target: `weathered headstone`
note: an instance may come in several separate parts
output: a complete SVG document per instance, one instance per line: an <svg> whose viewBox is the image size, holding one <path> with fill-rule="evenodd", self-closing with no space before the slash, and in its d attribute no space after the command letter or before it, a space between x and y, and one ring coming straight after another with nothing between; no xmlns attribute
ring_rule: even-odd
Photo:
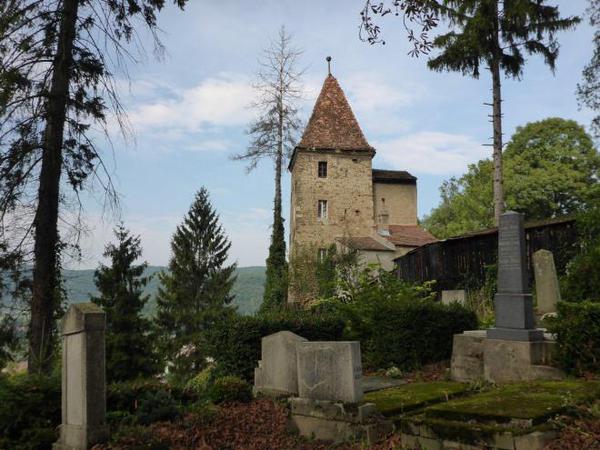
<svg viewBox="0 0 600 450"><path fill-rule="evenodd" d="M447 305L456 302L462 305L464 305L466 301L466 295L465 290L443 290L441 294L441 300L442 304L446 304Z"/></svg>
<svg viewBox="0 0 600 450"><path fill-rule="evenodd" d="M497 292L495 296L495 305L496 327L488 330L486 335L490 339L497 339L521 341L534 341L543 340L543 331L535 328L532 296L528 288L528 268L526 254L526 245L522 214L510 211L505 213L500 216L498 239L498 269Z"/></svg>
<svg viewBox="0 0 600 450"><path fill-rule="evenodd" d="M503 339L517 341L536 341L545 338L542 330L535 329L535 319L533 313L533 300L528 287L529 279L527 261L527 250L525 244L525 230L523 226L523 215L510 210L500 216L500 225L498 229L498 289L494 299L496 318L496 328L488 329L487 336L491 339Z"/></svg>
<svg viewBox="0 0 600 450"><path fill-rule="evenodd" d="M86 450L94 444L103 442L108 436L105 418L106 412L105 353L105 313L94 303L81 303L70 306L62 321L62 423L60 427L60 438L53 446L53 450Z"/></svg>
<svg viewBox="0 0 600 450"><path fill-rule="evenodd" d="M549 313L556 312L557 303L561 300L560 290L553 256L552 252L542 249L533 253L533 262L536 291L537 305L537 312L540 316Z"/></svg>
<svg viewBox="0 0 600 450"><path fill-rule="evenodd" d="M360 343L353 341L319 342L307 342L298 342L297 349L298 379L299 397L309 399L339 401L351 403L356 403L362 400L363 394L361 381L362 377L362 371L360 349Z"/></svg>
<svg viewBox="0 0 600 450"><path fill-rule="evenodd" d="M289 394L298 394L298 385L297 366L296 347L299 342L307 341L306 339L291 332L287 331L282 331L262 338L261 343L261 359L259 362L259 367L255 368L254 379L254 392L274 395Z"/></svg>

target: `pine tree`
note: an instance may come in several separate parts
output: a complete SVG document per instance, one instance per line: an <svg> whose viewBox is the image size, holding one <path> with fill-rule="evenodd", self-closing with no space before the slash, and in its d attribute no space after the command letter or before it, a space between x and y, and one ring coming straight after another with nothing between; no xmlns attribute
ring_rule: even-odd
<svg viewBox="0 0 600 450"><path fill-rule="evenodd" d="M92 298L92 301L102 307L106 313L107 326L106 331L106 362L107 380L112 381L123 381L156 374L158 368L151 340L149 339L151 322L142 316L142 311L149 298L143 291L151 277L142 276L148 263L134 264L142 255L140 236L134 236L121 224L113 231L117 240L116 244L109 244L105 247L104 256L110 259L110 266L102 265L95 271L94 281L101 296Z"/></svg>
<svg viewBox="0 0 600 450"><path fill-rule="evenodd" d="M204 337L214 323L224 319L234 311L229 305L233 298L230 292L234 282L236 265L225 265L231 245L219 223L219 218L209 201L208 191L201 187L183 221L177 228L171 240L172 255L168 267L169 271L161 274L159 278L161 283L157 297L157 307L156 324L160 341L160 348L163 358L172 365L172 370L176 376L188 376L201 369L205 364Z"/></svg>
<svg viewBox="0 0 600 450"><path fill-rule="evenodd" d="M59 216L68 201L69 188L76 196L96 178L105 189L112 204L116 198L115 192L94 140L98 127L107 130L107 110L111 109L120 124L124 124L122 106L119 101L113 76L128 61L135 61L135 50L141 48L136 38L139 27L145 25L156 39L156 49L162 47L157 38L157 14L165 5L165 0L71 0L51 1L29 0L2 0L0 6L0 159L0 228L9 227L11 232L21 232L13 238L16 245L33 254L33 278L30 308L28 371L48 373L51 369L56 315L60 299L56 297L59 278L60 250L65 246L58 229ZM4 225L6 217L18 218L23 223ZM132 51L125 46L133 40L137 45ZM187 0L174 0L182 9ZM36 214L24 214L29 208Z"/></svg>
<svg viewBox="0 0 600 450"><path fill-rule="evenodd" d="M494 165L493 183L494 191L494 217L497 224L504 207L504 197L502 181L502 111L501 74L518 79L522 74L525 63L525 54L538 54L544 57L544 61L553 71L558 54L559 46L555 38L556 32L572 28L581 20L577 17L561 18L557 7L544 4L545 0L410 0L403 2L392 2L398 14L402 9L406 18L422 27L419 37L409 28L409 39L414 45L413 54L428 53L433 47L441 52L427 62L430 69L438 71L455 71L478 78L482 64L491 71L492 85L493 158ZM377 41L379 31L370 18L371 13L384 15L393 10L380 5L375 8L367 0L362 20L369 37L369 42ZM428 32L438 24L440 18L445 19L449 31L429 41Z"/></svg>
<svg viewBox="0 0 600 450"><path fill-rule="evenodd" d="M589 24L594 27L593 48L593 54L591 60L585 67L583 71L583 80L577 87L577 96L581 105L590 108L598 114L592 120L591 128L596 138L600 138L600 0L589 0L589 7L587 11L589 16Z"/></svg>
<svg viewBox="0 0 600 450"><path fill-rule="evenodd" d="M265 287L261 311L276 308L287 302L287 285L288 269L286 259L286 250L285 235L282 213L282 196L281 181L283 169L295 144L300 127L297 104L301 94L300 79L303 73L297 69L298 60L303 51L291 47L291 36L282 26L277 37L264 52L264 56L260 61L261 68L258 74L258 81L255 86L258 98L253 107L259 112L259 117L251 123L248 132L251 137L251 142L246 152L233 156L234 160L250 160L248 171L253 170L261 158L270 158L274 161L275 177L275 189L273 213L273 222L266 273Z"/></svg>

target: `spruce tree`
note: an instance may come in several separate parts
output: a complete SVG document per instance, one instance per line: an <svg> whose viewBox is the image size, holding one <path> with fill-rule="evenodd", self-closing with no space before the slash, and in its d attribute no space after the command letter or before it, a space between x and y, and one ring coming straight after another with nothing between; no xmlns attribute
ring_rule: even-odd
<svg viewBox="0 0 600 450"><path fill-rule="evenodd" d="M158 368L151 339L149 339L151 322L142 316L142 310L150 297L142 293L150 278L143 275L148 263L133 264L143 255L139 236L134 236L121 224L113 231L117 240L116 244L110 243L105 247L104 256L110 259L110 266L102 265L95 271L94 280L100 294L91 301L102 307L106 314L106 371L108 381L123 381L152 375L156 373Z"/></svg>
<svg viewBox="0 0 600 450"><path fill-rule="evenodd" d="M170 365L175 376L188 376L201 369L205 364L205 335L216 321L223 320L234 311L229 305L233 298L230 292L235 280L234 272L237 265L226 265L230 243L209 200L208 192L204 187L199 190L182 224L177 227L171 241L172 254L167 271L159 275L161 284L157 297L157 309L156 322L160 343L160 350L163 357Z"/></svg>

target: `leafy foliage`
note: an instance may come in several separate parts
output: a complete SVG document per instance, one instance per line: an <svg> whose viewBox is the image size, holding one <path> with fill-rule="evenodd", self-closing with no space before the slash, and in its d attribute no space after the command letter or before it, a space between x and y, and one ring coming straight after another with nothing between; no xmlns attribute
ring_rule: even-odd
<svg viewBox="0 0 600 450"><path fill-rule="evenodd" d="M477 318L474 313L457 304L443 305L434 301L435 294L431 290L431 285L413 286L400 281L395 276L382 270L374 271L366 269L342 302L335 299L328 302L346 321L345 338L360 341L364 366L371 368L382 368L394 366L402 370L412 370L428 363L440 361L450 357L452 349L452 336L465 330L477 328Z"/></svg>
<svg viewBox="0 0 600 450"><path fill-rule="evenodd" d="M254 369L261 353L261 341L262 337L284 330L290 331L310 340L339 340L343 337L344 321L339 316L331 313L302 310L284 310L268 312L255 316L233 316L229 320L219 322L214 324L208 336L208 344L211 355L215 358L216 367L215 371L217 375L235 375L249 382L253 381Z"/></svg>
<svg viewBox="0 0 600 450"><path fill-rule="evenodd" d="M286 249L283 218L279 215L275 214L272 234L268 257L266 261L266 275L264 289L263 301L259 311L265 311L284 307L287 302L288 286L288 265L286 259Z"/></svg>
<svg viewBox="0 0 600 450"><path fill-rule="evenodd" d="M598 269L600 266L600 206L596 206L578 216L577 221L577 226L579 238L580 248L579 254L572 259L567 266L566 274L561 281L561 290L566 300L571 301L576 301L591 300L600 302L600 272Z"/></svg>
<svg viewBox="0 0 600 450"><path fill-rule="evenodd" d="M545 219L574 214L589 208L600 193L600 157L591 140L583 128L574 121L557 118L550 118L517 128L504 153L504 182L507 208L526 213L528 220ZM442 201L424 220L424 226L437 237L444 238L482 229L493 226L492 161L487 159L470 166L463 176L445 181L440 189Z"/></svg>
<svg viewBox="0 0 600 450"><path fill-rule="evenodd" d="M248 403L252 398L252 387L247 381L235 376L225 376L215 379L210 391L211 400L216 404L228 402L237 402Z"/></svg>
<svg viewBox="0 0 600 450"><path fill-rule="evenodd" d="M147 425L154 422L163 421L171 421L177 418L180 413L178 404L167 391L163 391L149 392L145 392L140 399L138 408L136 412L136 416L140 424Z"/></svg>
<svg viewBox="0 0 600 450"><path fill-rule="evenodd" d="M291 259L290 268L290 288L294 294L296 301L309 305L316 300L323 298L329 298L338 294L338 288L353 277L358 264L358 254L355 250L347 251L339 251L334 244L326 249L326 253L321 258L318 247L314 245L308 245L295 249Z"/></svg>
<svg viewBox="0 0 600 450"><path fill-rule="evenodd" d="M556 333L557 349L555 357L562 368L569 373L580 375L590 372L600 373L600 303L586 301L578 303L564 302L558 302L558 316L549 323L549 332Z"/></svg>
<svg viewBox="0 0 600 450"><path fill-rule="evenodd" d="M148 263L133 264L142 254L141 244L139 236L133 236L121 225L114 230L117 243L106 245L104 256L110 259L112 266L101 265L94 275L96 285L100 293L100 297L93 297L92 301L102 307L106 314L106 365L108 381L123 381L152 375L159 371L149 331L151 322L142 317L142 311L149 297L143 295L143 290L150 278L142 276Z"/></svg>
<svg viewBox="0 0 600 450"><path fill-rule="evenodd" d="M58 437L56 429L61 419L61 390L60 377L56 375L49 377L34 375L20 374L10 376L0 375L0 447L9 450L49 450Z"/></svg>
<svg viewBox="0 0 600 450"><path fill-rule="evenodd" d="M600 112L600 0L589 0L589 5L588 12L590 25L595 29L593 40L593 54L589 63L584 67L582 75L584 80L577 86L577 95L580 105L586 106L597 113ZM596 137L600 137L600 115L597 115L592 121L592 128Z"/></svg>
<svg viewBox="0 0 600 450"><path fill-rule="evenodd" d="M185 377L202 369L205 364L204 344L206 332L233 314L233 309L227 305L233 300L230 291L235 280L233 276L236 265L225 266L225 262L231 245L219 223L219 218L209 201L208 192L205 188L201 188L183 221L177 228L171 242L172 256L169 263L169 273L164 273L159 276L162 285L157 296L157 310L156 321L162 354L165 360L172 364L172 371L176 376Z"/></svg>

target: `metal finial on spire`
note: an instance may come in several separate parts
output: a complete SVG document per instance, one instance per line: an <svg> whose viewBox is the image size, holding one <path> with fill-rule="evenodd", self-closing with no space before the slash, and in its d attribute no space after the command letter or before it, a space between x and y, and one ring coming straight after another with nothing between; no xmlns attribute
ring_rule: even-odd
<svg viewBox="0 0 600 450"><path fill-rule="evenodd" d="M331 60L332 60L331 56L327 56L326 59L328 66L328 74L331 75Z"/></svg>

